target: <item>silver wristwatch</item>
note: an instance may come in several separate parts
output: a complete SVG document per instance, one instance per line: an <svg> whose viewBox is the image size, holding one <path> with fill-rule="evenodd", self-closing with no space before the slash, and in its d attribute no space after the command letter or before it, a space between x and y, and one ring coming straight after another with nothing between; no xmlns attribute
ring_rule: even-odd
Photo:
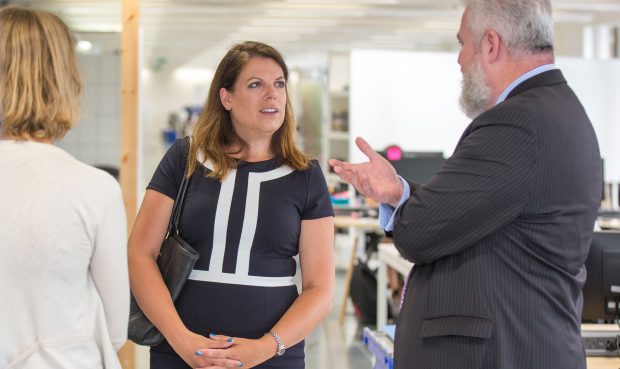
<svg viewBox="0 0 620 369"><path fill-rule="evenodd" d="M270 334L275 340L278 346L277 349L276 353L273 357L281 356L285 353L286 349L286 347L283 341L277 333L271 330L269 332L264 335Z"/></svg>

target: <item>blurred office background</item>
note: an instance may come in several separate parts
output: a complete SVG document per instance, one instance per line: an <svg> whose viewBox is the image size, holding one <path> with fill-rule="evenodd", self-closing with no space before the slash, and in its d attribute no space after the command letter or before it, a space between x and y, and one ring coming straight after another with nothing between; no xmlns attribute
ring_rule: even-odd
<svg viewBox="0 0 620 369"><path fill-rule="evenodd" d="M456 59L459 46L456 40L462 9L459 0L276 0L272 1L244 0L132 0L139 4L140 106L139 116L141 167L140 188L146 183L171 138L185 133L203 102L214 70L227 49L236 42L251 40L267 42L282 51L291 70L290 90L298 120L300 138L306 150L325 161L328 156L362 160L350 147L350 138L362 133L380 151L390 144L402 145L405 150L441 151L448 157L468 119L459 112L457 100L460 89L460 75ZM76 33L83 71L87 82L83 118L79 128L60 144L88 163L114 165L118 160L119 145L121 0L3 0L2 4L23 4L50 10L60 15ZM582 100L597 130L606 162L606 177L611 183L620 180L620 152L612 142L613 137L620 137L618 105L610 102L618 101L620 4L619 0L553 0L558 62ZM373 133L383 131L374 143Z"/></svg>

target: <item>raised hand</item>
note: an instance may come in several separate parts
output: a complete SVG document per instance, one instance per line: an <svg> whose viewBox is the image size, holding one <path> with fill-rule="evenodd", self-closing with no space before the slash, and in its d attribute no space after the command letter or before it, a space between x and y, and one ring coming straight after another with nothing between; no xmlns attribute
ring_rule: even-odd
<svg viewBox="0 0 620 369"><path fill-rule="evenodd" d="M334 159L329 159L329 165L333 167L336 174L344 181L353 185L359 193L370 197L379 202L388 204L395 207L399 201L403 191L403 186L392 165L384 158L370 147L368 143L360 137L357 137L355 141L359 149L368 157L369 161L364 163L355 164L341 161Z"/></svg>

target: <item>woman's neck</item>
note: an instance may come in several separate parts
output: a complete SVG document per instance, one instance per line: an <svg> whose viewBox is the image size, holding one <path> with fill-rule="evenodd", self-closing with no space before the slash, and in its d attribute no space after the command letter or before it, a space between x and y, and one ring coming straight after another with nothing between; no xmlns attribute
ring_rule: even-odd
<svg viewBox="0 0 620 369"><path fill-rule="evenodd" d="M255 162L267 160L273 158L273 154L271 150L271 142L264 140L249 141L251 142L246 141L247 145L247 150L243 159L245 161L251 162ZM227 151L232 153L231 156L238 159L241 159L242 154L238 145L231 145Z"/></svg>
<svg viewBox="0 0 620 369"><path fill-rule="evenodd" d="M263 150L259 151L253 150L250 147L249 150L244 154L246 154L243 160L249 162L255 162L264 161L273 158L273 154L269 151L265 151ZM238 159L241 159L241 153L232 155L230 155Z"/></svg>

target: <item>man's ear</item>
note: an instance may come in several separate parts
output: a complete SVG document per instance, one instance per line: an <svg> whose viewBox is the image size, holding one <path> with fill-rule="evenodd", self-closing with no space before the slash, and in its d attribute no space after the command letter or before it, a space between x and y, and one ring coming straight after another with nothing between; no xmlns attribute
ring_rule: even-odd
<svg viewBox="0 0 620 369"><path fill-rule="evenodd" d="M484 58L488 64L492 64L498 61L500 56L501 38L499 34L494 30L487 30L483 36L481 43L481 50Z"/></svg>

